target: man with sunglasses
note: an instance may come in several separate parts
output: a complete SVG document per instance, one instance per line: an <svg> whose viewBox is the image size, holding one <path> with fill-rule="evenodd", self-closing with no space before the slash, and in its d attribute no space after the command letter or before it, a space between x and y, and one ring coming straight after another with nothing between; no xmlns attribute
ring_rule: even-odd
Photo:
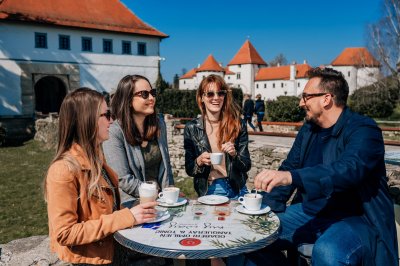
<svg viewBox="0 0 400 266"><path fill-rule="evenodd" d="M267 192L264 198L266 202L280 218L282 231L279 239L272 245L261 251L249 255L250 263L266 265L286 265L288 262L286 257L282 255L281 249L294 250L305 243L314 244L311 259L313 265L398 265L397 243L394 219L393 203L389 197L384 159L384 145L381 130L372 119L352 112L346 106L349 89L346 81L341 73L329 68L315 68L308 72L309 80L306 85L299 104L306 112L306 122L302 127L287 157L278 170L264 170L255 177L254 184L256 188ZM286 207L286 203L295 188L297 193L290 206Z"/></svg>

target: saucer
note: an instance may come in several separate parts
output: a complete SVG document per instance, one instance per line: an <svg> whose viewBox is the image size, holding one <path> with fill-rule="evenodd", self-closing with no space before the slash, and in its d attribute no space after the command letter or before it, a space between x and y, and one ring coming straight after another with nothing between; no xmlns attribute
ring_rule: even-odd
<svg viewBox="0 0 400 266"><path fill-rule="evenodd" d="M159 206L168 207L177 207L183 205L187 203L187 199L185 198L179 198L177 202L175 203L168 203L160 199L157 199L157 201L159 204Z"/></svg>
<svg viewBox="0 0 400 266"><path fill-rule="evenodd" d="M164 215L157 217L153 220L146 222L144 223L153 223L160 222L166 220L171 216L167 210Z"/></svg>
<svg viewBox="0 0 400 266"><path fill-rule="evenodd" d="M217 205L225 203L229 201L229 198L224 196L216 195L207 195L205 196L199 197L197 201L204 204L211 205Z"/></svg>
<svg viewBox="0 0 400 266"><path fill-rule="evenodd" d="M256 211L247 210L243 205L240 205L236 207L236 210L241 213L245 214L254 215L259 215L268 213L268 212L272 209L268 206L263 205L261 209Z"/></svg>

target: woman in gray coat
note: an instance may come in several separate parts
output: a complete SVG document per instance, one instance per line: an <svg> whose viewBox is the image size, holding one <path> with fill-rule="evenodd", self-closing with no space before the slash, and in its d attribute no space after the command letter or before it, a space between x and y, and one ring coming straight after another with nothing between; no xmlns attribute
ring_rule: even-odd
<svg viewBox="0 0 400 266"><path fill-rule="evenodd" d="M102 144L107 162L119 176L119 185L122 201L125 204L132 202L139 198L139 187L142 182L147 181L155 181L161 189L174 183L167 144L166 130L166 126L162 116L155 113L156 89L152 88L148 79L139 75L126 75L119 83L111 102L111 109L115 117L115 122L110 126L109 135L109 139Z"/></svg>

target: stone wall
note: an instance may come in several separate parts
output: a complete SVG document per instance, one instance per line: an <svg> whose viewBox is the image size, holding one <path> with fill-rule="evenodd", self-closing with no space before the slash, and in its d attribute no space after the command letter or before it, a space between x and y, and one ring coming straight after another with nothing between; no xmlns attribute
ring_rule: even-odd
<svg viewBox="0 0 400 266"><path fill-rule="evenodd" d="M44 119L37 119L35 123L35 127L36 133L34 139L37 141L41 142L46 149L55 149L57 145L59 119L55 116L50 115L50 116Z"/></svg>

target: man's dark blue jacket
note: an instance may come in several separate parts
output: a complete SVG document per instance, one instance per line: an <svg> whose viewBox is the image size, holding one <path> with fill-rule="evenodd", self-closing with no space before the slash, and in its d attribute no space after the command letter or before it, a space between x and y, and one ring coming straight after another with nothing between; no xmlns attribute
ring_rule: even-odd
<svg viewBox="0 0 400 266"><path fill-rule="evenodd" d="M287 158L282 164L279 170L285 171L294 170L298 173L303 184L302 200L303 204L313 204L314 200L321 204L321 200L327 202L336 193L354 191L354 196L361 199L363 211L362 217L371 228L370 232L365 232L365 243L375 255L375 265L398 265L398 254L393 204L388 193L387 179L384 158L384 145L381 130L372 119L356 114L345 108L333 128L331 135L323 148L323 163L310 167L303 168L303 164L307 151L315 136L312 123L305 123L300 130L290 151ZM279 212L285 210L285 204L294 188L293 186L277 187L266 196L266 200L273 210Z"/></svg>

